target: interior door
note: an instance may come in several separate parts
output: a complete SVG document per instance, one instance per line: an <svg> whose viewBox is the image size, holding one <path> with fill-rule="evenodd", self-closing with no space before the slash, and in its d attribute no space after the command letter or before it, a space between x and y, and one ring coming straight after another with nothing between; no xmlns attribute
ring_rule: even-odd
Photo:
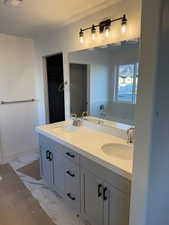
<svg viewBox="0 0 169 225"><path fill-rule="evenodd" d="M71 113L75 113L79 116L83 115L82 114L82 112L86 112L87 110L87 65L83 64L70 64L70 99Z"/></svg>
<svg viewBox="0 0 169 225"><path fill-rule="evenodd" d="M60 53L46 58L47 74L48 94L49 115L49 119L50 123L53 123L63 121L65 120L65 113L64 94L64 83L63 64L63 57L62 53Z"/></svg>
<svg viewBox="0 0 169 225"><path fill-rule="evenodd" d="M101 180L94 175L86 171L82 171L82 188L81 192L82 196L82 208L81 210L83 215L90 221L92 225L103 225L103 212L104 212L103 208L102 185L102 180Z"/></svg>

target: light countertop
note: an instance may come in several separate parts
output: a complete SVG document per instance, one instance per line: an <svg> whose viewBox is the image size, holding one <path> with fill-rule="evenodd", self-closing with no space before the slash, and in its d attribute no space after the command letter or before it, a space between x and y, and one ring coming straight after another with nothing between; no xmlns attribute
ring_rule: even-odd
<svg viewBox="0 0 169 225"><path fill-rule="evenodd" d="M130 180L132 179L133 153L129 159L125 159L117 157L111 157L104 153L101 148L105 144L111 143L126 144L126 140L118 137L112 136L103 132L99 132L83 126L76 127L74 131L64 128L63 126L68 125L68 122L62 122L58 123L46 125L37 127L36 130L37 132L46 136L72 149L82 155L94 161L108 169L109 169L118 174Z"/></svg>

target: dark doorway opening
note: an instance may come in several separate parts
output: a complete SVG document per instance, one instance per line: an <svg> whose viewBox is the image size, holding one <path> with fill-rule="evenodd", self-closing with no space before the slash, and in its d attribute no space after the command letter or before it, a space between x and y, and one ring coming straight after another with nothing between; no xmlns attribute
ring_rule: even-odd
<svg viewBox="0 0 169 225"><path fill-rule="evenodd" d="M71 114L74 113L75 113L79 116L81 116L83 112L86 112L87 110L87 70L87 65L85 64L79 64L71 63L70 66L70 108Z"/></svg>
<svg viewBox="0 0 169 225"><path fill-rule="evenodd" d="M51 56L47 57L46 56L47 74L48 92L49 112L49 122L52 123L63 121L65 120L65 114L64 95L64 84L63 65L63 57L62 53Z"/></svg>

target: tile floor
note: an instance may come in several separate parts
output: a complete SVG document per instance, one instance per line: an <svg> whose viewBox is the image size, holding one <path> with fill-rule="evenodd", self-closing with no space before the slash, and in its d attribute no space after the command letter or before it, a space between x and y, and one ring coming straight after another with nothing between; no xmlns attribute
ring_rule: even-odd
<svg viewBox="0 0 169 225"><path fill-rule="evenodd" d="M49 189L42 180L38 181L21 173L16 170L26 165L39 158L39 154L37 153L32 153L27 155L18 157L13 160L9 161L9 163L17 173L26 186L31 192L34 197L38 200L41 206L49 216L55 224L60 225L88 225L88 223L83 221L82 220L79 216L77 216L75 212L70 209L64 202L62 198L61 198L54 192Z"/></svg>

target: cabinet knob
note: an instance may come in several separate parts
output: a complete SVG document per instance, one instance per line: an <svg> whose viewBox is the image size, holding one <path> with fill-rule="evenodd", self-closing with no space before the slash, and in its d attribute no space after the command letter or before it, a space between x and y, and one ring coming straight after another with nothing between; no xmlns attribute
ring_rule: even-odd
<svg viewBox="0 0 169 225"><path fill-rule="evenodd" d="M46 159L49 159L47 160L52 161L53 157L52 151L51 153L48 149L46 152Z"/></svg>
<svg viewBox="0 0 169 225"><path fill-rule="evenodd" d="M52 161L53 157L53 153L51 152L49 152L49 161Z"/></svg>
<svg viewBox="0 0 169 225"><path fill-rule="evenodd" d="M74 197L72 197L71 193L67 193L67 195L70 199L74 201L76 198Z"/></svg>
<svg viewBox="0 0 169 225"><path fill-rule="evenodd" d="M65 172L67 173L67 174L72 177L75 177L75 174L71 173L69 170Z"/></svg>
<svg viewBox="0 0 169 225"><path fill-rule="evenodd" d="M49 159L50 151L48 149L46 152L46 159L50 160Z"/></svg>
<svg viewBox="0 0 169 225"><path fill-rule="evenodd" d="M106 201L107 200L107 196L106 193L107 195L107 190L108 190L106 186L103 190L103 200Z"/></svg>
<svg viewBox="0 0 169 225"><path fill-rule="evenodd" d="M71 152L67 152L66 155L72 158L75 158L75 155L70 153Z"/></svg>
<svg viewBox="0 0 169 225"><path fill-rule="evenodd" d="M101 197L103 192L103 188L102 184L99 184L98 187L98 197Z"/></svg>

